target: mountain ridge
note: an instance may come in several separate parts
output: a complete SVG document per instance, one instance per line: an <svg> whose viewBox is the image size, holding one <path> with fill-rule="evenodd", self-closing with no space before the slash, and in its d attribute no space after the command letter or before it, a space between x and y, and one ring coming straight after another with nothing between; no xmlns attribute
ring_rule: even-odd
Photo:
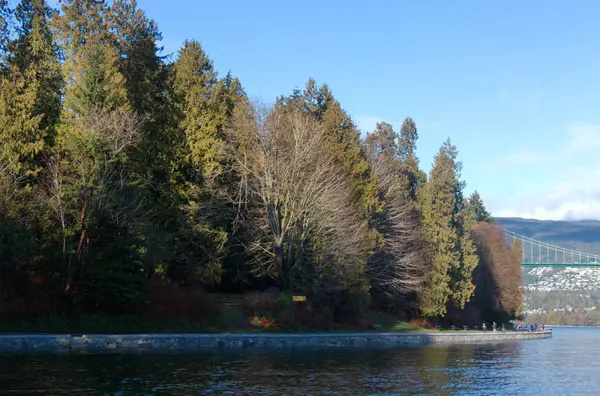
<svg viewBox="0 0 600 396"><path fill-rule="evenodd" d="M600 221L596 220L577 220L573 221L565 220L545 220L529 219L517 217L499 217L494 219L501 225L507 229L516 233L533 239L571 249L593 254L600 254Z"/></svg>

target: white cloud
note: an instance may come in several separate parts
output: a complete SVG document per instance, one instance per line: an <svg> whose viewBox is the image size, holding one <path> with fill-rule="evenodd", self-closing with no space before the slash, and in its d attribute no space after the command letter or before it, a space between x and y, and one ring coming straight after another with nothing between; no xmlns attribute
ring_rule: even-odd
<svg viewBox="0 0 600 396"><path fill-rule="evenodd" d="M495 197L489 200L489 208L496 217L520 217L544 220L600 220L600 184L596 184L600 177L600 167L593 168L583 168L576 171L570 171L557 175L557 180L561 181L551 188L547 193L512 197Z"/></svg>
<svg viewBox="0 0 600 396"><path fill-rule="evenodd" d="M568 136L555 149L544 152L526 149L498 158L505 164L535 167L545 173L549 172L550 166L558 160L562 169L557 173L549 175L554 182L553 186L548 184L546 192L533 195L526 195L517 193L512 195L507 194L500 197L490 197L488 206L495 216L502 217L506 216L532 218L544 220L576 220L589 219L600 220L600 158L589 153L600 148L600 125L581 123L568 126Z"/></svg>
<svg viewBox="0 0 600 396"><path fill-rule="evenodd" d="M584 124L575 124L568 127L570 136L569 149L574 152L593 150L600 148L600 125Z"/></svg>

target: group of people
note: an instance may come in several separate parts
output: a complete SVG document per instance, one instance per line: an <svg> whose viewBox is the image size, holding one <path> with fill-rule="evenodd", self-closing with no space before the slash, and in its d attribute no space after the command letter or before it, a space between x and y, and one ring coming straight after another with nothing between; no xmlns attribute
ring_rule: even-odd
<svg viewBox="0 0 600 396"><path fill-rule="evenodd" d="M505 327L503 323L499 329L495 321L494 323L493 321L492 326L492 331L495 332L498 330L505 331ZM485 322L482 325L482 327L483 331L487 330L487 326Z"/></svg>
<svg viewBox="0 0 600 396"><path fill-rule="evenodd" d="M545 329L545 325L543 324L539 325L541 324L533 323L535 324L525 324L517 325L515 326L515 330L520 331L527 331L531 332L540 331L544 331Z"/></svg>
<svg viewBox="0 0 600 396"><path fill-rule="evenodd" d="M526 331L530 332L543 331L545 330L545 324L540 324L535 323L533 324L526 324L514 325L514 330L519 331ZM505 327L503 323L499 328L495 321L492 324L492 331L495 332L499 330L505 331ZM485 322L482 325L482 330L485 331L487 330L487 326Z"/></svg>

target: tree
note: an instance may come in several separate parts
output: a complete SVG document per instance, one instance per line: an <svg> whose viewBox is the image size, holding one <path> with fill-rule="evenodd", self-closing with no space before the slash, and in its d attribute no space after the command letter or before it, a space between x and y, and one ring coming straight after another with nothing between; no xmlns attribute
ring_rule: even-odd
<svg viewBox="0 0 600 396"><path fill-rule="evenodd" d="M461 212L463 208L463 202L462 191L465 184L459 180L462 164L456 160L457 156L457 150L448 139L442 146L434 159L434 163L427 183L423 192L421 208L423 217L423 230L425 239L428 243L432 252L433 260L431 267L426 275L427 285L421 297L423 315L431 317L442 316L446 313L446 306L450 297L462 307L468 302L474 290L471 280L471 274L477 263L469 233L467 219Z"/></svg>
<svg viewBox="0 0 600 396"><path fill-rule="evenodd" d="M45 133L40 127L42 119L42 114L34 114L37 100L36 90L28 84L27 79L17 68L12 67L9 75L0 80L0 149L4 154L6 163L17 173L24 174L36 171L35 159L44 148Z"/></svg>
<svg viewBox="0 0 600 396"><path fill-rule="evenodd" d="M514 318L518 315L522 305L522 293L520 289L521 281L521 245L517 238L512 245L507 241L505 231L500 225L484 222L480 222L473 227L472 233L479 260L479 264L473 273L473 281L477 287L471 305L477 308L481 316L479 320L502 323Z"/></svg>
<svg viewBox="0 0 600 396"><path fill-rule="evenodd" d="M245 210L239 212L245 227L253 236L247 248L255 254L254 266L255 274L274 277L285 290L298 290L317 295L364 288L364 265L366 254L364 243L365 222L361 221L348 198L350 189L345 172L334 166L335 159L327 149L327 130L317 120L298 111L286 111L276 108L269 110L253 107L246 109L240 107L237 111L231 139L235 142L233 171L240 175L238 193L233 202Z"/></svg>
<svg viewBox="0 0 600 396"><path fill-rule="evenodd" d="M222 155L223 132L227 119L227 111L220 106L220 91L224 88L218 80L211 61L197 41L186 41L172 70L172 82L171 82L175 105L178 111L178 123L187 144L186 149L192 164L198 168L205 177L210 177L214 172L219 173L220 161L219 156Z"/></svg>
<svg viewBox="0 0 600 396"><path fill-rule="evenodd" d="M277 105L300 110L312 116L323 124L327 132L327 147L335 157L337 162L351 178L354 198L362 214L363 218L368 219L372 214L381 209L381 203L377 200L378 189L376 180L369 174L370 166L360 137L360 133L350 116L343 110L340 103L335 98L326 83L319 88L314 79L309 79L303 92L296 90L291 96L284 98L279 98Z"/></svg>
<svg viewBox="0 0 600 396"><path fill-rule="evenodd" d="M64 290L83 310L101 306L109 311L122 303L127 303L129 308L136 308L130 304L140 297L143 276L139 253L142 242L135 231L145 213L140 197L136 194L127 152L140 138L142 121L134 113L112 112L97 109L83 119L73 120L62 126L58 149L50 164L46 182L47 202L61 230L63 284Z"/></svg>
<svg viewBox="0 0 600 396"><path fill-rule="evenodd" d="M8 42L9 69L3 78L5 86L3 92L2 116L6 118L6 123L1 133L5 135L3 141L14 147L13 153L21 158L18 163L24 172L37 173L42 165L40 155L44 151L48 151L53 142L61 108L61 100L62 76L60 72L57 49L50 31L49 22L52 12L44 0L22 0L17 6L15 14L17 38Z"/></svg>
<svg viewBox="0 0 600 396"><path fill-rule="evenodd" d="M422 276L423 250L418 238L419 219L407 198L407 186L403 181L404 164L398 146L399 136L388 123L378 123L374 132L368 135L365 140L367 153L371 166L370 173L375 176L379 186L379 200L384 203L383 210L374 215L373 225L382 236L383 242L369 258L369 273L374 294L381 300L395 300L419 289L422 283Z"/></svg>
<svg viewBox="0 0 600 396"><path fill-rule="evenodd" d="M104 1L92 0L67 0L62 3L62 13L54 19L58 34L58 42L63 58L63 72L66 82L64 105L65 109L65 120L87 117L98 109L102 111L128 111L131 107L128 102L127 93L125 85L125 78L119 69L119 55L113 43L114 39L110 33L106 19L107 7Z"/></svg>
<svg viewBox="0 0 600 396"><path fill-rule="evenodd" d="M225 131L235 107L241 100L239 82L228 74L224 81L219 80L210 60L197 41L186 41L171 69L170 84L170 97L175 113L175 127L172 136L175 155L173 162L174 171L173 178L177 182L178 208L183 208L176 248L176 259L173 264L179 273L194 274L205 283L218 283L223 270L222 266L233 218L232 206L228 205L225 192L229 187L231 181L225 171L227 167L225 152ZM203 248L197 249L200 244Z"/></svg>
<svg viewBox="0 0 600 396"><path fill-rule="evenodd" d="M482 199L477 191L474 191L467 201L473 214L475 222L486 222L490 223L494 221L494 220L490 213L486 209Z"/></svg>
<svg viewBox="0 0 600 396"><path fill-rule="evenodd" d="M4 73L7 66L8 58L7 49L11 33L10 29L9 22L12 16L12 11L9 7L8 0L0 0L0 73Z"/></svg>
<svg viewBox="0 0 600 396"><path fill-rule="evenodd" d="M402 124L398 141L398 151L399 155L402 159L403 171L403 175L405 186L406 196L409 201L414 202L416 201L418 189L422 187L426 181L426 175L419 167L419 161L416 155L416 143L418 139L418 135L416 125L412 119L409 117L404 120Z"/></svg>

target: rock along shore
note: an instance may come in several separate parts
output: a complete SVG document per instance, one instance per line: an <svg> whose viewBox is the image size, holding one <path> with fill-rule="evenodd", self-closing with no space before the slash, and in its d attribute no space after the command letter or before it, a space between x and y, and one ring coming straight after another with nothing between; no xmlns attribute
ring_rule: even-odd
<svg viewBox="0 0 600 396"><path fill-rule="evenodd" d="M190 350L213 349L258 348L353 348L420 346L436 344L464 344L539 339L552 337L552 330L535 332L518 332L514 331L498 332L489 331L485 332L467 331L388 333L311 333L271 334L260 333L236 334L123 334L117 335L95 334L8 334L0 335L0 351L51 351L122 350Z"/></svg>

